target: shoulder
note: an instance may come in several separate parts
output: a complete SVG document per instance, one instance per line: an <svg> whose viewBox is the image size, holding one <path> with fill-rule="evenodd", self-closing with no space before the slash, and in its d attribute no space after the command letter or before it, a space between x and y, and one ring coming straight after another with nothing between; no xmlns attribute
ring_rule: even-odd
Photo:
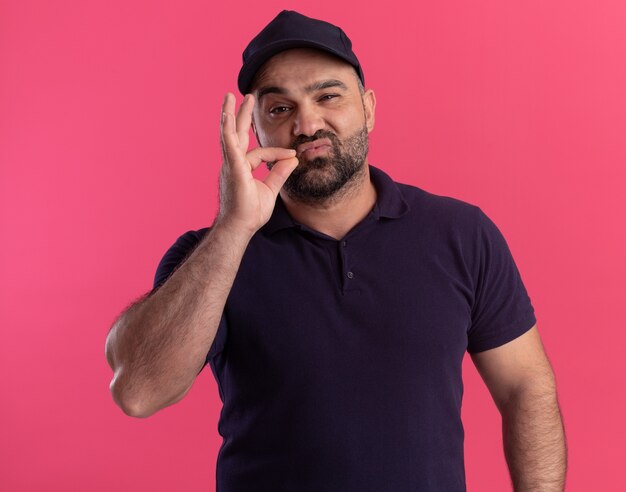
<svg viewBox="0 0 626 492"><path fill-rule="evenodd" d="M187 247L193 247L202 240L209 231L211 227L206 227L198 230L189 230L179 236L173 246L176 246L184 248Z"/></svg>
<svg viewBox="0 0 626 492"><path fill-rule="evenodd" d="M166 252L163 259L175 259L186 256L203 239L210 229L210 227L206 227L198 230L189 230L179 236Z"/></svg>
<svg viewBox="0 0 626 492"><path fill-rule="evenodd" d="M393 219L400 218L399 224L410 228L416 225L423 226L430 224L441 226L465 226L469 224L475 224L478 213L478 207L460 199L445 195L439 195L412 184L397 181L380 168L370 165L370 175L378 193L377 206L381 216Z"/></svg>
<svg viewBox="0 0 626 492"><path fill-rule="evenodd" d="M411 210L412 220L418 220L423 224L427 224L437 229L453 230L460 232L475 233L481 226L481 221L484 213L477 205L452 196L437 194L411 184L401 183L395 183Z"/></svg>
<svg viewBox="0 0 626 492"><path fill-rule="evenodd" d="M166 280L169 276L190 254L208 232L211 228L208 227L197 230L190 230L180 235L164 254L157 267L153 284L155 288Z"/></svg>

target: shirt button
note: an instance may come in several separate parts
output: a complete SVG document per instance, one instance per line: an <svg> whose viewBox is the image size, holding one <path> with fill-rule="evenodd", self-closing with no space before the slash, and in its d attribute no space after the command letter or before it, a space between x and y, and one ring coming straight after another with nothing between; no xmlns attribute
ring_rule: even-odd
<svg viewBox="0 0 626 492"><path fill-rule="evenodd" d="M347 277L351 279L355 276L354 275L353 272L349 271L348 273L347 271Z"/></svg>
<svg viewBox="0 0 626 492"><path fill-rule="evenodd" d="M345 247L347 246L347 241L342 241L342 246Z"/></svg>

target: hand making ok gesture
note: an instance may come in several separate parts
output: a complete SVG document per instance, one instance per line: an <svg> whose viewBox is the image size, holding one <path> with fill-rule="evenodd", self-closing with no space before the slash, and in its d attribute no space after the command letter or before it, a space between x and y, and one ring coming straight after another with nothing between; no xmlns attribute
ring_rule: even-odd
<svg viewBox="0 0 626 492"><path fill-rule="evenodd" d="M252 94L247 93L235 117L235 96L231 93L227 93L222 108L221 131L221 141L223 161L220 173L220 209L217 220L243 230L252 235L270 219L280 189L288 177L298 164L295 150L275 147L258 147L248 152L249 132L252 121L252 115L255 99ZM256 179L252 173L262 162L272 162L276 162L264 180Z"/></svg>

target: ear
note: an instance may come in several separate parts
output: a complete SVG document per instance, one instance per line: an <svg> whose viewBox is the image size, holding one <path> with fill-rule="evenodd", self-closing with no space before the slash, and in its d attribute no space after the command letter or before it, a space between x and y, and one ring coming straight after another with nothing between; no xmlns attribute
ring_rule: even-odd
<svg viewBox="0 0 626 492"><path fill-rule="evenodd" d="M363 104L365 113L366 125L369 133L373 131L375 120L375 115L376 99L374 91L372 89L368 89L362 96L363 100Z"/></svg>

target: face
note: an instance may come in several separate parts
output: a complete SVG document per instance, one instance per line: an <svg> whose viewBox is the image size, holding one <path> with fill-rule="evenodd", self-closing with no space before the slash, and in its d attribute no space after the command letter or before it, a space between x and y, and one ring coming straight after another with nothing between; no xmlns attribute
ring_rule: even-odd
<svg viewBox="0 0 626 492"><path fill-rule="evenodd" d="M374 124L375 97L372 91L361 91L357 76L352 66L337 58L322 51L310 49L292 49L280 53L271 58L258 72L252 90L257 100L253 115L254 130L261 146L283 147L296 149L299 164L282 188L294 200L309 202L321 202L340 193L350 181L355 179L367 163L368 135ZM267 163L270 169L274 163Z"/></svg>

